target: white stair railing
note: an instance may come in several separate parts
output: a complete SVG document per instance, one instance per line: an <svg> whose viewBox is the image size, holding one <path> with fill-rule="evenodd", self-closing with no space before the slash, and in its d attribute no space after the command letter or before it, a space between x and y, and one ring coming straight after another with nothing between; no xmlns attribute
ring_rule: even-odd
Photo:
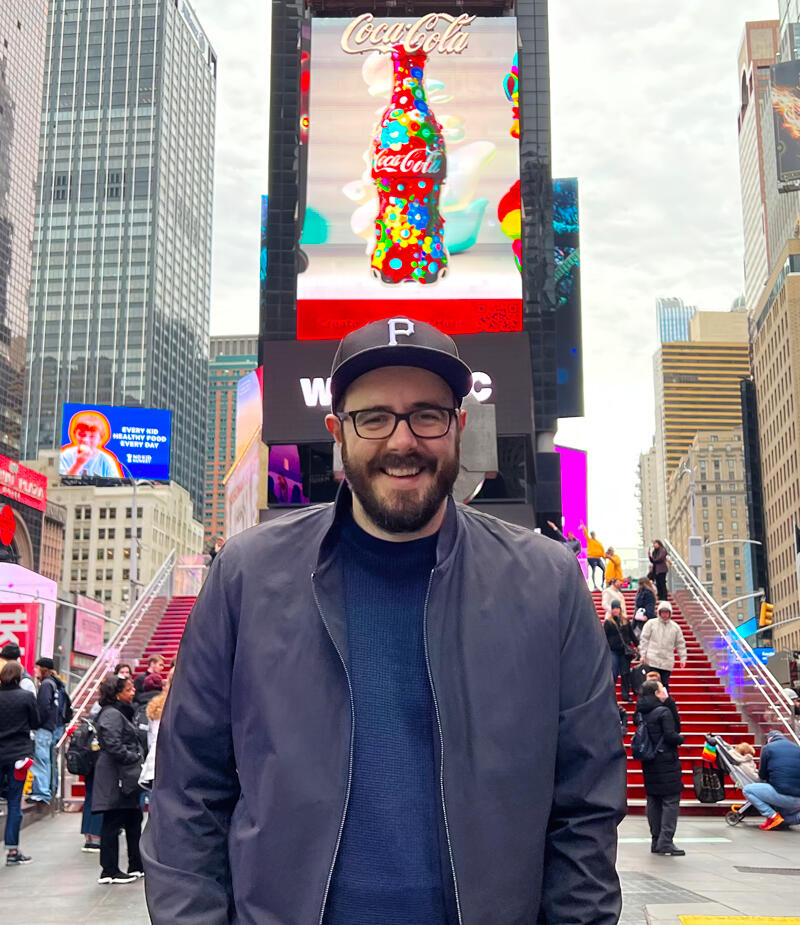
<svg viewBox="0 0 800 925"><path fill-rule="evenodd" d="M779 683L763 663L747 641L739 635L734 625L692 570L669 542L665 542L671 566L669 574L672 594L726 690L748 720L763 737L768 730L777 728L795 743L800 744L800 739L794 726L793 709Z"/></svg>

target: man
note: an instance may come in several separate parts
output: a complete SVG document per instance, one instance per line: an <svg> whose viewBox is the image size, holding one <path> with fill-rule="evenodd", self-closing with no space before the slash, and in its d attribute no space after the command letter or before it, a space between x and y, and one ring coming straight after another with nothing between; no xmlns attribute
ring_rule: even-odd
<svg viewBox="0 0 800 925"><path fill-rule="evenodd" d="M35 670L39 685L37 696L37 703L40 725L35 733L34 744L33 782L31 792L26 802L47 805L56 794L58 787L58 772L56 754L56 746L64 731L65 721L62 708L60 692L64 685L56 673L53 659L46 657L42 657L37 660Z"/></svg>
<svg viewBox="0 0 800 925"><path fill-rule="evenodd" d="M76 413L70 421L69 428L70 443L61 449L59 460L59 471L62 475L79 477L83 476L107 478L124 478L121 466L116 456L104 448L111 437L111 428L107 419L101 412L89 410Z"/></svg>
<svg viewBox="0 0 800 925"><path fill-rule="evenodd" d="M742 790L745 796L766 819L759 827L763 830L800 824L800 746L792 742L781 732L773 730L767 734L765 746L761 749L759 769L760 782L746 785Z"/></svg>
<svg viewBox="0 0 800 925"><path fill-rule="evenodd" d="M603 581L605 570L605 549L603 545L596 537L595 531L588 532L586 525L582 523L581 528L587 543L587 564L590 570L592 583L595 590L602 590ZM600 568L601 583L599 588L595 579L595 569Z"/></svg>
<svg viewBox="0 0 800 925"><path fill-rule="evenodd" d="M605 554L606 562L605 578L607 582L613 580L617 580L622 581L624 577L620 555L615 553L614 547L608 547Z"/></svg>
<svg viewBox="0 0 800 925"><path fill-rule="evenodd" d="M144 691L144 684L147 678L152 674L157 674L161 676L165 670L166 664L164 657L159 654L149 656L146 672L136 677L134 681L135 694L134 701L137 703L141 702L141 696Z"/></svg>
<svg viewBox="0 0 800 925"><path fill-rule="evenodd" d="M557 543L455 504L449 494L459 471L459 444L466 415L459 408L472 380L451 339L427 324L394 317L347 334L336 352L331 379L332 410L325 423L340 446L347 481L334 503L287 514L230 538L214 562L183 636L177 670L160 726L156 780L143 848L149 911L154 924L274 922L284 925L423 925L555 922L617 923L621 897L614 867L616 828L625 808L624 764L608 654L594 607L573 557Z"/></svg>
<svg viewBox="0 0 800 925"><path fill-rule="evenodd" d="M8 661L15 661L20 662L21 658L21 649L16 643L7 643L0 651L0 670ZM29 672L22 666L22 674L19 686L21 689L36 695L36 689L34 681Z"/></svg>
<svg viewBox="0 0 800 925"><path fill-rule="evenodd" d="M642 664L646 666L648 671L652 669L658 672L662 683L668 689L670 677L675 665L675 655L676 649L681 669L686 666L687 658L686 642L680 627L672 618L672 604L667 601L661 601L657 608L657 619L647 621L642 631L639 643L639 653Z"/></svg>
<svg viewBox="0 0 800 925"><path fill-rule="evenodd" d="M548 521L548 525L553 532L555 538L569 549L574 556L579 556L581 552L581 544L572 531L569 531L566 537L553 521Z"/></svg>

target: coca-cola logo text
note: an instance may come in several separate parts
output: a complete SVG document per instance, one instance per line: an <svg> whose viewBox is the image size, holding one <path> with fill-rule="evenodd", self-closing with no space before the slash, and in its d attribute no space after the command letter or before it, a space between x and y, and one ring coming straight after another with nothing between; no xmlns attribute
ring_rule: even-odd
<svg viewBox="0 0 800 925"><path fill-rule="evenodd" d="M443 152L439 150L429 150L417 148L404 152L396 153L389 150L379 151L375 159L374 172L381 175L394 174L405 176L416 175L427 176L440 174L443 166Z"/></svg>
<svg viewBox="0 0 800 925"><path fill-rule="evenodd" d="M463 14L456 16L445 13L428 13L412 24L384 22L375 24L373 13L364 13L349 23L341 37L341 49L348 54L358 54L375 50L385 52L391 51L395 45L402 44L408 52L423 51L428 54L437 51L443 54L459 54L467 47L470 35L461 30L473 22L475 15ZM437 29L441 19L446 25L442 32Z"/></svg>

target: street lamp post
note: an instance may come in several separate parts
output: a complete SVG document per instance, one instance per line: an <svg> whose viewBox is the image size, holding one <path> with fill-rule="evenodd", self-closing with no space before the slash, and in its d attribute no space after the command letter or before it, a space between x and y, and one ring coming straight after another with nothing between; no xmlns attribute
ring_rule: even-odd
<svg viewBox="0 0 800 925"><path fill-rule="evenodd" d="M139 550L138 533L138 517L137 480L132 474L130 470L124 463L120 462L121 466L132 486L131 536L130 559L130 608L135 604L138 596L138 557ZM154 486L152 481L143 478L142 482L147 485Z"/></svg>

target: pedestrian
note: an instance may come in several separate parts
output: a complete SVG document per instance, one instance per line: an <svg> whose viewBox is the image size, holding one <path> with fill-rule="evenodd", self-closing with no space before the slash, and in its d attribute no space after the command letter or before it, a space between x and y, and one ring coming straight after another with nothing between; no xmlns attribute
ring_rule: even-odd
<svg viewBox="0 0 800 925"><path fill-rule="evenodd" d="M662 705L668 708L672 714L676 732L681 732L681 722L677 704L661 681L661 677L659 672L654 670L646 673L644 681L655 681L657 685L656 695Z"/></svg>
<svg viewBox="0 0 800 925"><path fill-rule="evenodd" d="M655 583L659 601L667 601L668 597L667 584L667 575L669 568L669 561L666 549L660 540L653 540L651 548L648 554L651 564L651 576Z"/></svg>
<svg viewBox="0 0 800 925"><path fill-rule="evenodd" d="M601 605L606 615L610 612L612 604L616 601L620 603L620 607L627 619L627 610L620 580L615 578L609 581L601 596Z"/></svg>
<svg viewBox="0 0 800 925"><path fill-rule="evenodd" d="M765 745L761 748L759 768L759 782L746 785L742 790L745 796L766 820L758 827L766 830L800 824L800 746L792 742L781 731L771 730L767 735Z"/></svg>
<svg viewBox="0 0 800 925"><path fill-rule="evenodd" d="M149 656L146 672L136 677L134 681L135 695L135 702L141 702L141 696L143 692L144 682L149 675L154 674L162 675L165 670L166 663L163 655L157 654Z"/></svg>
<svg viewBox="0 0 800 925"><path fill-rule="evenodd" d="M161 718L174 671L174 667L169 673L163 690L146 705L146 714L148 722L147 731L147 751L140 778L140 785L146 790L151 790L155 774L155 768L156 750Z"/></svg>
<svg viewBox="0 0 800 925"><path fill-rule="evenodd" d="M574 557L556 542L454 502L450 494L459 470L459 450L471 377L452 340L426 323L393 317L348 333L337 349L330 382L332 409L325 423L341 449L345 478L334 503L289 513L231 537L214 561L182 638L179 662L160 724L152 816L143 836L148 906L153 925L227 922L233 908L239 920L355 925L362 923L578 922L616 924L622 904L614 864L617 826L625 807L624 760L608 654L595 608Z"/></svg>
<svg viewBox="0 0 800 925"><path fill-rule="evenodd" d="M126 663L120 663L116 665L113 673L118 677L127 679L132 677L132 670L130 664Z"/></svg>
<svg viewBox="0 0 800 925"><path fill-rule="evenodd" d="M596 590L602 590L605 571L605 546L596 538L595 531L588 532L585 524L581 523L580 527L586 540L587 546L587 564L589 569L593 587ZM600 569L600 586L598 587L595 577L595 569Z"/></svg>
<svg viewBox="0 0 800 925"><path fill-rule="evenodd" d="M142 693L134 697L134 723L138 732L144 755L147 756L149 745L149 721L147 709L150 703L156 698L163 694L163 680L160 674L150 673L144 680Z"/></svg>
<svg viewBox="0 0 800 925"><path fill-rule="evenodd" d="M646 577L640 577L637 583L638 587L634 605L634 615L633 632L638 645L644 625L648 620L655 618L656 594L652 581Z"/></svg>
<svg viewBox="0 0 800 925"><path fill-rule="evenodd" d="M647 815L651 836L651 853L669 856L684 856L686 852L674 844L680 805L680 798L683 786L678 747L684 740L684 736L676 730L672 713L660 700L658 682L651 680L645 682L642 686L634 719L639 724L646 724L650 739L656 747L656 753L652 760L641 760L647 804Z"/></svg>
<svg viewBox="0 0 800 925"><path fill-rule="evenodd" d="M81 818L81 833L84 837L83 852L92 853L99 852L101 845L102 823L102 814L92 812L94 781L96 765L84 775L84 800ZM88 711L88 718L95 726L101 709L99 702L95 702ZM111 677L121 677L116 671Z"/></svg>
<svg viewBox="0 0 800 925"><path fill-rule="evenodd" d="M551 529L556 539L568 548L574 556L579 556L582 549L580 541L576 538L573 532L569 531L566 537L553 521L548 521L548 525Z"/></svg>
<svg viewBox="0 0 800 925"><path fill-rule="evenodd" d="M611 654L613 679L615 684L618 677L620 677L622 701L631 702L630 671L631 661L635 654L635 648L632 637L630 625L622 612L619 601L613 600L610 610L604 621L604 630Z"/></svg>
<svg viewBox="0 0 800 925"><path fill-rule="evenodd" d="M133 681L112 676L102 682L99 700L101 708L97 721L100 751L95 768L92 813L102 813L100 859L101 873L97 883L104 884L128 883L144 876L139 845L142 821L142 812L139 804L140 790L138 780L142 765L142 752L136 729L133 724ZM119 865L119 829L125 830L128 856L128 872L123 872Z"/></svg>
<svg viewBox="0 0 800 925"><path fill-rule="evenodd" d="M614 547L608 547L605 554L606 561L605 576L606 582L613 580L619 580L621 583L624 579L623 569L620 556L615 552Z"/></svg>
<svg viewBox="0 0 800 925"><path fill-rule="evenodd" d="M685 668L687 661L687 652L686 643L681 628L672 618L672 604L667 601L660 601L657 608L658 619L648 621L643 628L639 642L639 653L641 661L648 671L654 669L659 673L662 683L668 689L670 677L675 665L675 654L677 650L680 667Z"/></svg>
<svg viewBox="0 0 800 925"><path fill-rule="evenodd" d="M53 659L41 656L36 663L35 670L39 685L37 696L37 706L40 724L35 733L35 742L32 789L26 803L48 805L58 790L58 767L56 746L64 732L65 722L63 697L64 683L56 673Z"/></svg>
<svg viewBox="0 0 800 925"><path fill-rule="evenodd" d="M8 661L17 661L21 665L22 673L22 677L20 683L20 687L36 696L36 688L34 680L27 670L21 664L21 649L16 643L6 643L0 651L0 670Z"/></svg>
<svg viewBox="0 0 800 925"><path fill-rule="evenodd" d="M38 727L39 719L34 695L21 687L22 667L15 659L8 659L0 669L0 789L5 789L7 802L4 839L6 851L6 866L12 867L28 863L33 859L20 851L19 838L22 819L21 801L28 770L32 763L32 749L31 731Z"/></svg>
<svg viewBox="0 0 800 925"><path fill-rule="evenodd" d="M210 548L209 553L209 567L218 554L221 550L224 544L224 538L221 536L217 536L214 545Z"/></svg>

